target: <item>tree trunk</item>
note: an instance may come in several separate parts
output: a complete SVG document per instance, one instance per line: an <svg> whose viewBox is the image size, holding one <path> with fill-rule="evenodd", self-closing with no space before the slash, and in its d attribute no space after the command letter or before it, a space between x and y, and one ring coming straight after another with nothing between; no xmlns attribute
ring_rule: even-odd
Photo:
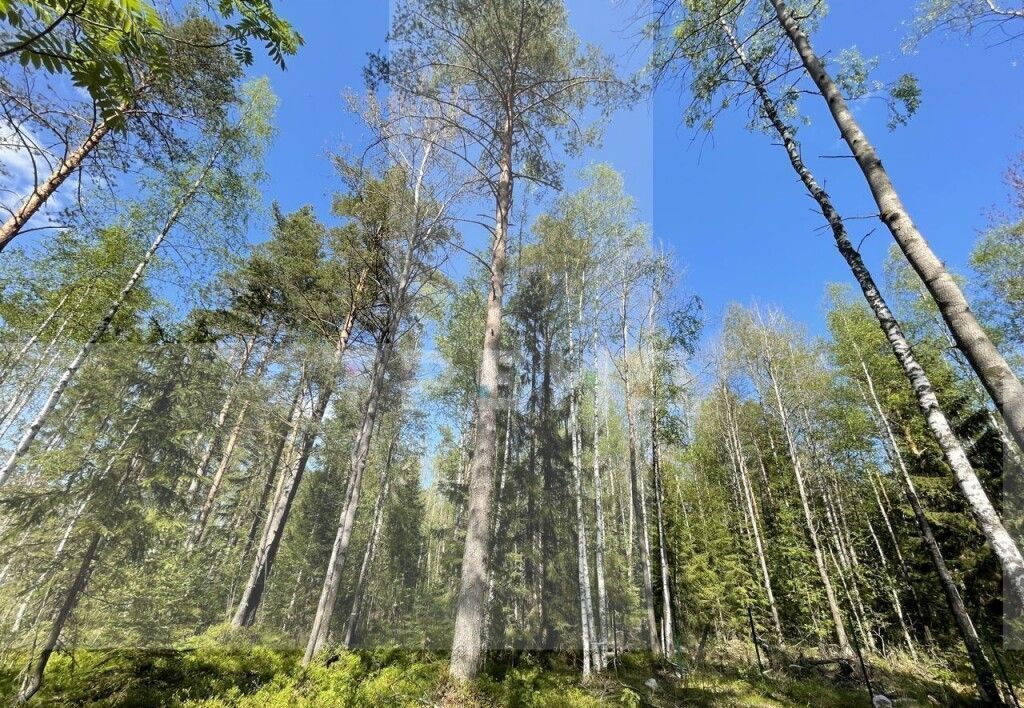
<svg viewBox="0 0 1024 708"><path fill-rule="evenodd" d="M626 412L630 497L631 497L630 538L627 543L627 549L632 548L634 531L640 538L640 546L643 590L648 632L648 646L653 654L658 655L661 647L658 637L656 616L653 595L653 578L648 530L645 486L643 480L639 478L637 455L637 425L633 401L632 384L628 359L628 319L627 286L624 278L620 309L623 362L622 374Z"/></svg>
<svg viewBox="0 0 1024 708"><path fill-rule="evenodd" d="M663 508L663 485L660 455L657 389L657 364L656 355L652 355L651 367L651 457L652 477L657 525L662 596L662 648L665 656L672 658L675 648L666 531Z"/></svg>
<svg viewBox="0 0 1024 708"><path fill-rule="evenodd" d="M100 143L111 129L111 120L107 119L94 126L81 145L62 159L50 176L41 184L37 185L16 211L0 227L0 253L4 250L19 233L24 226L38 211L71 174L80 168L84 160ZM123 115L124 108L117 115Z"/></svg>
<svg viewBox="0 0 1024 708"><path fill-rule="evenodd" d="M273 457L268 468L264 484L254 508L253 518L246 537L246 542L240 559L243 563L249 555L256 540L256 535L260 528L264 510L274 488L280 466L286 450L294 441L297 436L297 427L300 417L300 405L302 390L305 383L305 373L304 368L290 406L288 418L283 423Z"/></svg>
<svg viewBox="0 0 1024 708"><path fill-rule="evenodd" d="M843 138L850 148L868 184L879 210L879 216L932 296L953 336L1001 413L1020 449L1024 451L1024 387L977 320L955 280L936 256L910 217L877 153L858 123L837 86L814 51L807 36L783 0L770 0L780 24L798 53L808 74L820 91ZM1017 590L1024 593L1024 583Z"/></svg>
<svg viewBox="0 0 1024 708"><path fill-rule="evenodd" d="M41 687L45 670L49 660L58 643L61 634L68 620L75 609L86 586L103 539L101 533L97 532L92 536L75 574L53 618L49 632L37 656L33 657L26 669L20 689L15 702L20 705L28 701Z"/></svg>
<svg viewBox="0 0 1024 708"><path fill-rule="evenodd" d="M592 666L596 668L600 665L599 649L594 638L593 605L590 581L589 556L582 484L582 449L580 429L578 392L582 365L582 351L577 358L573 329L574 323L571 314L566 329L570 372L569 409L569 421L571 445L571 465L573 475L576 517L578 580L582 653L582 673L585 680L590 677ZM564 280L567 300L571 297L569 276L567 272ZM580 285L581 303L577 314L582 325L582 294L585 288Z"/></svg>
<svg viewBox="0 0 1024 708"><path fill-rule="evenodd" d="M597 669L603 671L606 667L609 634L608 605L605 576L604 554L605 548L605 524L603 506L603 496L599 444L599 400L596 382L595 389L593 424L593 477L595 500L595 568L598 620L596 624L597 633L596 640L599 661Z"/></svg>
<svg viewBox="0 0 1024 708"><path fill-rule="evenodd" d="M773 591L757 514L756 501L752 493L743 450L738 433L738 427L733 414L730 399L730 392L723 385L723 396L725 403L726 421L729 429L728 438L731 443L729 447L736 464L746 503L747 514L750 518L758 561L777 640L781 643L784 635Z"/></svg>
<svg viewBox="0 0 1024 708"><path fill-rule="evenodd" d="M372 369L371 379L361 423L353 449L345 498L312 627L302 662L307 667L313 657L326 644L342 573L346 560L360 495L362 479L369 453L387 369L397 333L400 312L393 310L389 316L389 321L380 337Z"/></svg>
<svg viewBox="0 0 1024 708"><path fill-rule="evenodd" d="M27 340L12 359L8 359L8 364L0 373L0 387L5 383L9 375L43 334L54 319L62 310L70 296L71 292L65 293L57 304L49 313L42 323L36 328L31 337Z"/></svg>
<svg viewBox="0 0 1024 708"><path fill-rule="evenodd" d="M776 376L774 372L766 344L766 354L769 358L768 371L780 417L780 421L786 438L787 447L797 483L805 524L810 538L817 568L824 589L838 644L841 652L847 654L851 652L842 616L825 562L812 509L800 459L793 433Z"/></svg>
<svg viewBox="0 0 1024 708"><path fill-rule="evenodd" d="M477 400L477 418L475 447L470 469L467 529L463 555L449 673L456 681L467 681L476 677L482 657L481 638L485 621L491 497L494 455L496 449L498 389L502 309L507 251L507 233L513 193L512 154L512 122L509 116L504 127L500 172L496 194L496 215L493 239L490 280Z"/></svg>
<svg viewBox="0 0 1024 708"><path fill-rule="evenodd" d="M222 453L220 462L210 482L210 487L186 545L186 553L191 553L199 544L203 538L211 515L233 455L251 401L246 400L240 409Z"/></svg>
<svg viewBox="0 0 1024 708"><path fill-rule="evenodd" d="M220 442L221 433L235 399L235 388L244 375L249 363L257 341L255 333L251 340L245 341L242 350L239 363L235 370L230 389L226 395L213 426L213 433L210 439L203 448L203 452L192 479L190 480L186 497L190 503L195 499L199 486L206 475L208 466ZM202 434L198 437L202 438Z"/></svg>
<svg viewBox="0 0 1024 708"><path fill-rule="evenodd" d="M343 645L347 649L351 648L354 641L356 628L359 621L362 602L368 578L383 520L383 512L390 482L389 473L397 440L402 426L398 425L395 432L390 441L387 455L381 471L371 527L363 559L353 595L352 606L347 623Z"/></svg>
<svg viewBox="0 0 1024 708"><path fill-rule="evenodd" d="M917 493L891 427L878 398L872 378L862 358L861 363L871 400L878 415L876 419L882 427L881 432L895 462L895 470L900 475L905 495L912 509L919 532L939 581L973 667L979 692L983 699L999 704L995 675L985 655L979 638L932 531L923 506Z"/></svg>
<svg viewBox="0 0 1024 708"><path fill-rule="evenodd" d="M154 238L122 289L111 304L107 312L98 324L87 341L81 347L52 390L43 407L20 439L17 446L0 471L0 487L5 484L13 472L20 458L27 453L40 430L57 406L64 392L93 349L105 334L116 315L138 283L157 250L202 186L213 165L215 154L207 163L197 179L192 183L176 204L163 226Z"/></svg>
<svg viewBox="0 0 1024 708"><path fill-rule="evenodd" d="M1024 558L996 512L940 406L929 379L918 362L897 320L888 307L859 253L849 241L843 220L804 163L791 132L782 120L757 71L750 63L728 25L723 24L736 52L755 85L763 110L782 140L793 167L808 191L818 204L830 226L839 251L847 262L891 347L912 386L929 428L939 445L978 524L1002 565L1005 581L1020 602L1024 602Z"/></svg>

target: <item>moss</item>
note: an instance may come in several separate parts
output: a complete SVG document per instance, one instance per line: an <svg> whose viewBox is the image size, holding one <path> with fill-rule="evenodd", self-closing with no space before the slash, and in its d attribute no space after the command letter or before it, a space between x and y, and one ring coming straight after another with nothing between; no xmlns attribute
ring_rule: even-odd
<svg viewBox="0 0 1024 708"><path fill-rule="evenodd" d="M570 656L518 657L515 665L491 664L479 680L465 687L447 681L447 658L441 654L390 647L336 653L302 670L298 650L268 647L257 635L215 629L173 650L78 651L73 660L61 654L52 660L44 687L36 699L40 706L168 706L174 708L288 708L436 705L463 708L521 707L526 708L595 708L599 706L765 706L863 706L867 699L860 682L837 680L818 675L800 677L775 673L763 676L740 661L706 666L678 677L643 654L626 655L613 670L582 683ZM929 697L943 705L966 705L971 691L941 666L914 666L897 664L873 666L872 677L889 694L928 705ZM0 671L0 685L8 695L13 690L18 672L8 669ZM658 684L653 691L647 684L652 677Z"/></svg>

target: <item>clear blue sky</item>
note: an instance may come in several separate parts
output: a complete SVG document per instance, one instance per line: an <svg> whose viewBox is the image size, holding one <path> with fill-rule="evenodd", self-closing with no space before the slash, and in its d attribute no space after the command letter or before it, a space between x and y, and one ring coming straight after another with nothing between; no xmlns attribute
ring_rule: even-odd
<svg viewBox="0 0 1024 708"><path fill-rule="evenodd" d="M676 252L687 273L687 289L703 296L713 322L729 302L780 304L792 317L820 330L823 286L828 281L853 281L781 152L766 136L745 132L746 114L725 115L708 141L680 124L684 96L674 89L614 119L601 148L587 155L586 161L611 161L624 175L645 219L654 221L656 237ZM924 103L911 124L890 134L882 106L867 103L858 110L913 215L941 258L961 269L977 234L1007 193L1001 181L1010 157L1024 149L1024 42L993 47L996 37L980 37L969 43L959 38L930 37L913 56L899 50L916 0L859 0L833 3L832 14L814 38L819 53L856 45L864 55L882 59L876 77L887 81L909 71L918 75ZM280 100L278 137L269 157L270 180L265 193L288 210L311 202L325 211L338 182L326 157L329 150L362 142L359 127L345 112L341 96L346 87L359 88L366 52L384 48L387 26L388 2L292 2L280 2L280 9L302 31L307 43L283 73L260 61L253 71L269 75ZM813 125L800 131L807 159L846 217L874 213L867 188L853 161L819 159L819 155L844 153L836 131L813 96L804 103ZM584 40L598 42L628 63L634 37L628 22L633 6L605 0L569 0L570 20ZM892 238L880 227L862 247L870 265L878 272ZM856 238L879 224L867 221L852 224Z"/></svg>

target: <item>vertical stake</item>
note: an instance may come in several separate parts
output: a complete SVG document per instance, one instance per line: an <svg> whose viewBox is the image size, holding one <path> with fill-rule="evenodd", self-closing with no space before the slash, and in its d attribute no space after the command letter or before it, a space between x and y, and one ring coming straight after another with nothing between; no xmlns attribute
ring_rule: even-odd
<svg viewBox="0 0 1024 708"><path fill-rule="evenodd" d="M1013 684L1008 675L1001 657L997 649L990 639L988 643L995 658L996 662L1013 703L1016 708L1020 708L1020 703L1016 695Z"/></svg>
<svg viewBox="0 0 1024 708"><path fill-rule="evenodd" d="M857 635L856 629L848 620L849 631L850 635L853 640L855 650L858 658L862 673L867 689L869 696L869 705L874 705L874 691L870 680Z"/></svg>
<svg viewBox="0 0 1024 708"><path fill-rule="evenodd" d="M752 639L759 668L759 673L764 674L764 669L759 649L757 635L752 615L752 610L748 605L748 616Z"/></svg>

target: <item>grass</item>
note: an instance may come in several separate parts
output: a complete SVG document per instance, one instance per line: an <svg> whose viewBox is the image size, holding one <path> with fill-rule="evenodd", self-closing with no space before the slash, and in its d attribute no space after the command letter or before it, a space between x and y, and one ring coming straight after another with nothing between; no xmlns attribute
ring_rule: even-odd
<svg viewBox="0 0 1024 708"><path fill-rule="evenodd" d="M512 661L487 665L479 680L466 687L448 683L445 656L435 653L390 647L339 653L302 671L299 652L255 643L252 637L228 637L214 632L172 650L131 650L85 651L53 657L42 691L32 701L37 706L104 706L196 708L254 708L334 706L428 706L482 708L505 706L544 708L711 706L869 706L867 693L858 676L842 677L826 672L756 671L737 646L726 646L711 654L706 664L679 677L672 668L639 654L627 655L611 670L584 683L568 655L523 655ZM870 671L875 685L903 705L971 706L971 689L938 664L896 663L873 664ZM0 666L0 693L11 694L17 681L17 669ZM654 678L656 689L647 685Z"/></svg>

